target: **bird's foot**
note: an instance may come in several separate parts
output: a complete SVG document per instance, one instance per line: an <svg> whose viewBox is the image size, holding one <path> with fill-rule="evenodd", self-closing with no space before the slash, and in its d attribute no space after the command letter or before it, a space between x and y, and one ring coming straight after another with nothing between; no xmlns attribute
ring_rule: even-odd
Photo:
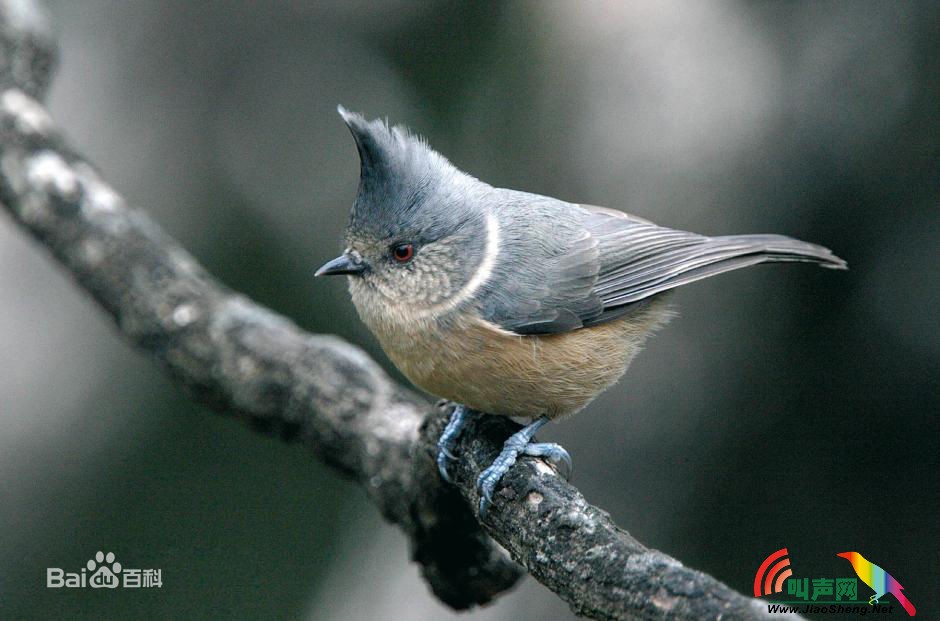
<svg viewBox="0 0 940 621"><path fill-rule="evenodd" d="M448 422L438 441L438 445L437 465L442 478L449 483L453 482L447 470L450 461L456 459L453 453L460 435L468 420L470 415L470 410L466 406L458 404L454 409Z"/></svg>
<svg viewBox="0 0 940 621"><path fill-rule="evenodd" d="M492 499L492 495L496 486L504 475L516 461L520 454L547 458L553 464L562 468L562 476L569 477L572 467L571 458L567 451L559 445L554 443L530 443L537 431L548 422L548 418L543 417L536 420L511 436L506 441L501 452L491 465L480 474L477 480L477 486L480 498L479 503L480 518L484 518Z"/></svg>
<svg viewBox="0 0 940 621"><path fill-rule="evenodd" d="M873 605L881 603L880 602L878 598L878 594L873 594L868 601L869 605Z"/></svg>
<svg viewBox="0 0 940 621"><path fill-rule="evenodd" d="M523 453L529 456L546 458L565 480L570 480L573 467L572 459L566 449L557 443L531 443L525 446Z"/></svg>

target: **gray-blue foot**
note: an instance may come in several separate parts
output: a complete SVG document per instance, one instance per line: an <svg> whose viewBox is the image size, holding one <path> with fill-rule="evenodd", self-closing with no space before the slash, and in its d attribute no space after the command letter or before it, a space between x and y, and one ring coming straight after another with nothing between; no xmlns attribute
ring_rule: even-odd
<svg viewBox="0 0 940 621"><path fill-rule="evenodd" d="M571 476L573 465L570 455L562 446L556 443L530 443L525 448L523 452L525 455L545 458L552 464L564 479L569 480Z"/></svg>
<svg viewBox="0 0 940 621"><path fill-rule="evenodd" d="M466 406L457 404L448 422L438 441L438 447L437 464L442 478L449 483L452 481L447 469L449 462L455 459L453 452L462 431L465 426L470 415L470 410Z"/></svg>
<svg viewBox="0 0 940 621"><path fill-rule="evenodd" d="M479 504L479 512L481 517L485 517L488 508L491 503L493 491L501 479L516 461L520 454L546 457L555 464L561 466L564 477L571 472L571 459L566 450L559 445L552 443L530 443L536 432L548 422L547 418L543 417L534 421L507 439L500 454L492 464L479 475L477 482L480 497Z"/></svg>

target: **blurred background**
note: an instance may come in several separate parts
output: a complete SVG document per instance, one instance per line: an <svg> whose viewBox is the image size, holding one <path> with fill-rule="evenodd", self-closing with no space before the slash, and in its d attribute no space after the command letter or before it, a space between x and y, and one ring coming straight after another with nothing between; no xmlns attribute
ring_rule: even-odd
<svg viewBox="0 0 940 621"><path fill-rule="evenodd" d="M681 315L651 341L624 380L583 413L543 434L567 447L576 462L574 484L640 540L749 593L757 566L770 553L786 545L796 576L852 576L839 552L855 549L896 576L924 618L940 617L938 412L940 408L940 113L940 4L923 2L444 2L232 2L58 0L46 3L61 45L61 64L49 98L51 111L72 142L131 203L141 206L224 281L314 331L336 333L364 347L395 373L353 311L342 281L313 281L312 270L336 254L358 179L357 151L335 110L337 104L412 127L463 170L496 185L623 209L667 226L711 234L775 231L826 245L850 262L846 273L795 266L767 266L721 276L683 289L675 296ZM256 434L238 423L193 405L147 359L129 350L104 316L7 217L0 217L0 614L4 618L167 618L450 619L458 616L435 601L420 579L402 534L383 522L359 489L318 464L303 448ZM45 567L77 571L98 550L113 551L125 567L162 568L162 589L102 591L45 589ZM518 589L465 619L564 619L573 616L561 601L529 577Z"/></svg>

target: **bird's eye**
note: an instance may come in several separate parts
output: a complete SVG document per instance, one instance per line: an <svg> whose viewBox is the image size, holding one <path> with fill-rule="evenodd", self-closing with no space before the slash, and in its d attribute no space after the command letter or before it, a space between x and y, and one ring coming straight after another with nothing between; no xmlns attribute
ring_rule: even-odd
<svg viewBox="0 0 940 621"><path fill-rule="evenodd" d="M393 258L400 263L405 263L411 260L414 255L414 248L413 244L407 243L400 243L392 246L391 251Z"/></svg>

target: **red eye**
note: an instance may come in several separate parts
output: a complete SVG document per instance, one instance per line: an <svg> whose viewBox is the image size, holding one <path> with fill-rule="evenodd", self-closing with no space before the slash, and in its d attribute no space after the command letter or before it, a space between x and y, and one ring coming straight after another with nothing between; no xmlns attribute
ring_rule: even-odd
<svg viewBox="0 0 940 621"><path fill-rule="evenodd" d="M411 260L414 255L414 246L408 242L403 244L397 244L392 247L392 255L395 260L400 263L405 263Z"/></svg>

